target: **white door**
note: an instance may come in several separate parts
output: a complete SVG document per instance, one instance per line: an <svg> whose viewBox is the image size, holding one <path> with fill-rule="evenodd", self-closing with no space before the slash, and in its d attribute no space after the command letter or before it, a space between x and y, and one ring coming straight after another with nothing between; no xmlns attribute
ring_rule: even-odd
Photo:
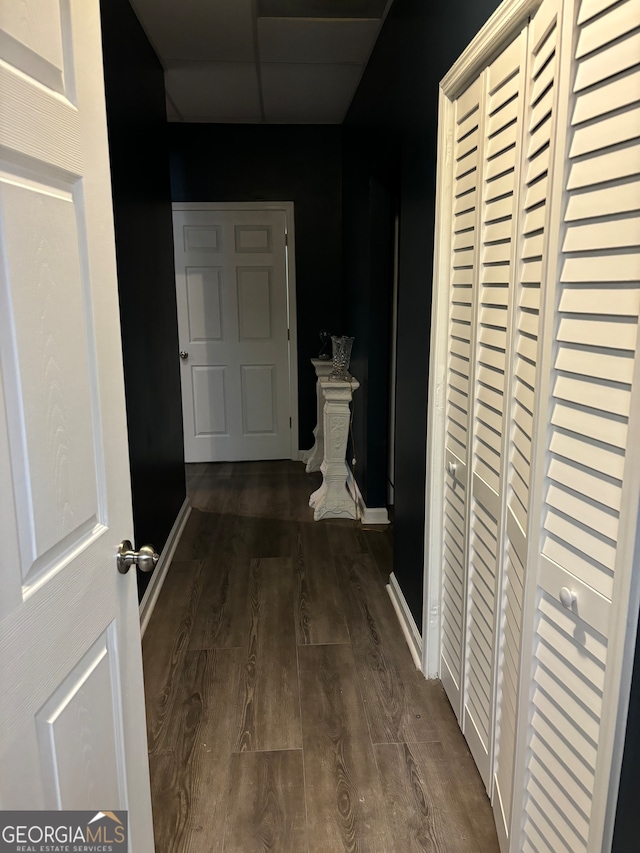
<svg viewBox="0 0 640 853"><path fill-rule="evenodd" d="M507 839L510 830L516 737L524 587L527 574L527 537L532 479L531 472L534 436L534 414L536 410L538 348L545 262L547 258L549 197L551 192L550 158L555 150L555 124L557 98L558 0L545 0L531 20L528 39L529 55L526 84L523 88L526 104L519 195L518 245L511 298L514 310L512 321L512 376L506 399L507 423L507 446L504 454L505 478L503 490L506 494L503 527L502 597L498 630L499 653L497 690L493 805L499 838Z"/></svg>
<svg viewBox="0 0 640 853"><path fill-rule="evenodd" d="M115 558L119 540L133 537L99 22L98 0L73 0L69 3L28 0L1 5L2 59L0 66L0 256L0 652L0 809L128 809L131 832L130 850L148 853L153 849L136 580L134 573L119 575Z"/></svg>
<svg viewBox="0 0 640 853"><path fill-rule="evenodd" d="M443 552L441 675L444 686L457 718L461 719L461 701L462 697L467 570L467 468L470 427L469 418L472 383L472 325L476 295L477 234L480 187L479 166L481 81L479 77L459 96L453 107L453 170L451 190L452 208L452 239L448 297L449 307L445 403L445 463L443 522Z"/></svg>
<svg viewBox="0 0 640 853"><path fill-rule="evenodd" d="M465 684L463 730L486 787L491 793L492 745L496 717L494 696L498 650L508 645L497 629L503 610L501 596L503 587L501 549L503 521L502 510L505 437L505 399L510 369L510 306L513 287L516 226L518 170L521 142L527 35L525 28L489 66L483 76L484 89L482 132L482 195L480 229L480 254L477 272L477 301L471 448L471 488L469 514L469 562L467 595Z"/></svg>
<svg viewBox="0 0 640 853"><path fill-rule="evenodd" d="M549 264L539 399L543 429L539 429L530 532L530 598L536 606L523 642L525 670L520 708L522 727L516 773L512 850L587 853L610 849L615 785L620 756L615 743L622 670L632 660L634 636L629 642L626 628L637 620L637 583L632 573L638 506L638 338L640 314L640 108L640 2L606 3L587 0L565 3L558 89L568 120L558 124L558 141L551 206Z"/></svg>
<svg viewBox="0 0 640 853"><path fill-rule="evenodd" d="M286 212L280 210L203 209L205 205L174 205L174 235L184 428L186 462L231 461L291 458L291 396L287 277Z"/></svg>

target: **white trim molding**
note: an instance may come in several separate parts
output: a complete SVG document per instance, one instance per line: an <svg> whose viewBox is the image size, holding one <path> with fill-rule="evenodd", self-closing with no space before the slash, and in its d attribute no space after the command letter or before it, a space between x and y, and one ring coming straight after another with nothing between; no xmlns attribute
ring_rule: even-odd
<svg viewBox="0 0 640 853"><path fill-rule="evenodd" d="M470 43L452 67L443 78L440 85L445 96L452 99L459 95L479 72L483 70L534 13L541 4L542 0L503 0L503 1Z"/></svg>
<svg viewBox="0 0 640 853"><path fill-rule="evenodd" d="M388 512L386 507L367 507L365 503L351 468L347 465L348 469L346 485L349 492L357 507L359 520L366 525L386 525L390 523Z"/></svg>
<svg viewBox="0 0 640 853"><path fill-rule="evenodd" d="M450 129L454 105L441 89L439 95L439 114L436 194L436 211L446 210L445 215L436 215L433 273L431 333L429 365L428 420L426 443L426 476L423 599L423 650L422 671L430 678L440 678L441 585L442 581L443 535L442 531L444 458L445 434L445 401L449 306L446 292L441 285L448 275L451 238L451 206L449 202L453 175L453 141Z"/></svg>
<svg viewBox="0 0 640 853"><path fill-rule="evenodd" d="M170 531L164 548L139 606L141 636L143 637L158 599L160 592L165 580L179 540L191 512L190 500L186 497Z"/></svg>
<svg viewBox="0 0 640 853"><path fill-rule="evenodd" d="M422 638L412 614L396 578L395 573L392 572L389 579L389 583L386 588L399 621L400 625L413 659L416 668L422 671Z"/></svg>

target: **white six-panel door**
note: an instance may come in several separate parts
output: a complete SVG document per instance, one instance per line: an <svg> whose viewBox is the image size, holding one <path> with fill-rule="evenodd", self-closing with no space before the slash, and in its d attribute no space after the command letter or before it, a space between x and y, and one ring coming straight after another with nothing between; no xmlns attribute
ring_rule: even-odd
<svg viewBox="0 0 640 853"><path fill-rule="evenodd" d="M132 850L149 853L153 850L139 625L135 572L120 576L115 561L119 541L133 535L101 50L98 0L27 0L3 5L0 14L2 57L0 64L0 428L0 809L52 809L129 810Z"/></svg>
<svg viewBox="0 0 640 853"><path fill-rule="evenodd" d="M286 210L205 209L206 205L174 204L174 235L185 449L186 462L233 461L291 458L293 375L291 371Z"/></svg>

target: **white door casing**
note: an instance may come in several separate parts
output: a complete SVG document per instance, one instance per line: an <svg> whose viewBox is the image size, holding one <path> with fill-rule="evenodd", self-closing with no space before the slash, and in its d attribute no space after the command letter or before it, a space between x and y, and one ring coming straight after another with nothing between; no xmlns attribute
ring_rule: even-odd
<svg viewBox="0 0 640 853"><path fill-rule="evenodd" d="M4 809L128 809L132 850L149 853L153 850L136 574L119 575L115 558L119 541L133 534L100 33L98 0L29 0L20 4L4 4L0 16L3 56L0 65L0 447L0 649L0 807Z"/></svg>
<svg viewBox="0 0 640 853"><path fill-rule="evenodd" d="M185 456L187 462L297 458L297 381L295 339L295 282L293 274L293 204L178 204L173 205L177 297L180 352L183 405Z"/></svg>

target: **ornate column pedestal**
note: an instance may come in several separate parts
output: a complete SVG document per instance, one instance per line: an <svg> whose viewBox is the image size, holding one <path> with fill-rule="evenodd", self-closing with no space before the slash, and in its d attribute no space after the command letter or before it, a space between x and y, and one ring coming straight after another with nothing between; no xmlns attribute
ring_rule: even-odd
<svg viewBox="0 0 640 853"><path fill-rule="evenodd" d="M349 431L350 413L350 404L353 392L359 387L359 382L354 379L347 381L333 381L325 378L319 380L323 395L324 456L320 469L323 475L323 485L311 495L309 504L314 510L314 520L318 521L324 518L356 518L356 511L354 501L346 487L348 471L345 459Z"/></svg>
<svg viewBox="0 0 640 853"><path fill-rule="evenodd" d="M324 456L324 398L321 383L321 379L326 379L333 368L333 363L331 359L325 360L312 358L311 361L315 369L317 380L316 386L317 396L317 421L316 426L313 431L315 441L313 447L304 453L302 461L306 462L306 473L320 471Z"/></svg>

